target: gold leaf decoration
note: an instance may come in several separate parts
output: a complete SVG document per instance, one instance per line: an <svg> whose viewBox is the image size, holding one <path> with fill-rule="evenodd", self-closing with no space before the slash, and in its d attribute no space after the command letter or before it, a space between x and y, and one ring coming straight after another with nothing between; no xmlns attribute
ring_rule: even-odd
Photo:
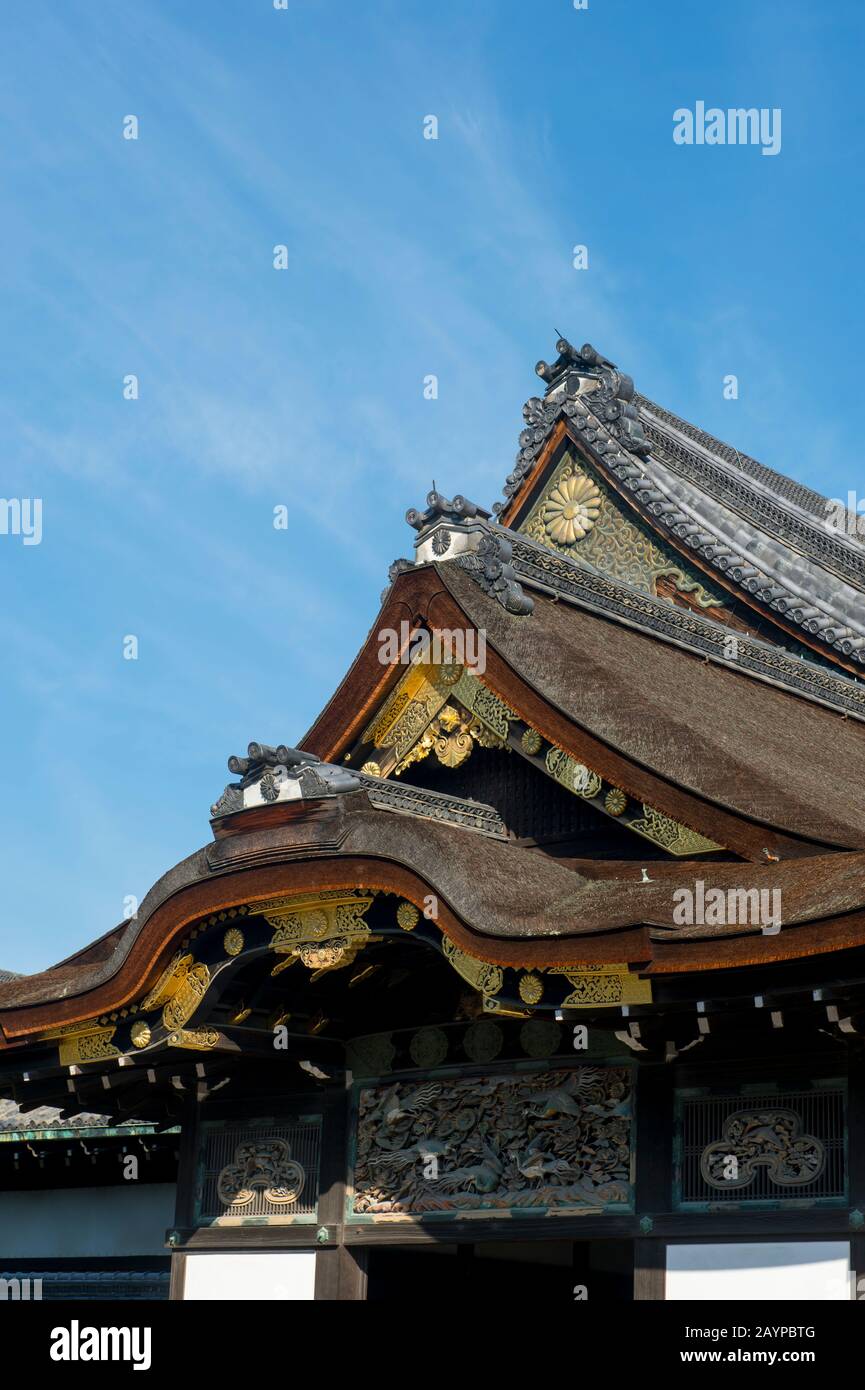
<svg viewBox="0 0 865 1390"><path fill-rule="evenodd" d="M543 981L536 972L526 972L521 976L518 987L520 998L529 1005L535 1005L539 1003L543 995L544 990Z"/></svg>
<svg viewBox="0 0 865 1390"><path fill-rule="evenodd" d="M192 1015L198 1007L210 983L210 973L206 963L191 966L179 987L165 1005L162 1016L164 1026L170 1031L181 1027Z"/></svg>
<svg viewBox="0 0 865 1390"><path fill-rule="evenodd" d="M151 1040L152 1032L150 1025L145 1020L140 1020L132 1026L130 1035L133 1045L137 1048L143 1048L147 1046Z"/></svg>
<svg viewBox="0 0 865 1390"><path fill-rule="evenodd" d="M642 978L630 971L626 963L610 963L568 967L551 972L564 975L574 989L562 1002L562 1007L573 1008L588 1008L602 1006L617 1006L652 1002L652 991L651 980Z"/></svg>
<svg viewBox="0 0 865 1390"><path fill-rule="evenodd" d="M521 746L526 753L530 756L535 756L539 752L542 745L542 740L540 734L532 728L527 728L523 733L521 739Z"/></svg>
<svg viewBox="0 0 865 1390"><path fill-rule="evenodd" d="M461 949L445 936L442 940L442 950L445 958L463 979L484 995L495 995L501 990L504 980L504 975L501 967L476 959Z"/></svg>
<svg viewBox="0 0 865 1390"><path fill-rule="evenodd" d="M683 857L712 852L723 848L720 844L683 825L655 809L643 804L643 816L629 822L629 828L676 856Z"/></svg>
<svg viewBox="0 0 865 1390"><path fill-rule="evenodd" d="M374 899L370 896L357 896L343 890L330 890L311 897L271 899L258 905L257 909L275 930L270 945L274 951L302 961L311 971L322 971L349 965L370 937L370 928L363 919Z"/></svg>
<svg viewBox="0 0 865 1390"><path fill-rule="evenodd" d="M572 545L586 535L593 527L600 511L601 495L595 483L585 475L563 478L553 490L543 507L543 517L546 531L553 540L562 545Z"/></svg>
<svg viewBox="0 0 865 1390"><path fill-rule="evenodd" d="M219 1033L212 1029L193 1030L182 1028L178 1028L167 1037L167 1045L189 1050L208 1051L215 1047L219 1041Z"/></svg>
<svg viewBox="0 0 865 1390"><path fill-rule="evenodd" d="M583 764L578 762L563 750L552 746L547 753L545 761L547 769L554 778L569 791L586 799L592 799L598 795L602 786L602 778Z"/></svg>
<svg viewBox="0 0 865 1390"><path fill-rule="evenodd" d="M120 1050L111 1042L115 1031L113 1027L106 1029L94 1029L91 1024L90 1029L77 1034L64 1036L59 1042L59 1063L64 1066L104 1060L120 1056Z"/></svg>
<svg viewBox="0 0 865 1390"><path fill-rule="evenodd" d="M579 557L610 577L630 584L645 593L656 595L658 580L667 575L679 591L692 594L701 608L710 608L723 602L722 592L699 572L693 570L643 522L626 514L617 495L600 477L590 476L571 454L566 454L526 521L519 527L522 532L549 549L573 555L577 545ZM584 536L571 542L557 539L548 528L547 506L551 503L555 492L569 491L573 482L596 489L599 496L599 513Z"/></svg>
<svg viewBox="0 0 865 1390"><path fill-rule="evenodd" d="M420 915L416 906L410 902L404 901L399 904L396 915L398 924L403 930L410 931L416 927L419 920Z"/></svg>
<svg viewBox="0 0 865 1390"><path fill-rule="evenodd" d="M146 1011L162 1007L179 988L194 960L192 954L179 951L163 972L156 984L141 1003L141 1010Z"/></svg>
<svg viewBox="0 0 865 1390"><path fill-rule="evenodd" d="M227 955L231 957L237 956L242 952L244 945L244 937L242 932L237 928L230 928L225 933L223 940L223 947Z"/></svg>

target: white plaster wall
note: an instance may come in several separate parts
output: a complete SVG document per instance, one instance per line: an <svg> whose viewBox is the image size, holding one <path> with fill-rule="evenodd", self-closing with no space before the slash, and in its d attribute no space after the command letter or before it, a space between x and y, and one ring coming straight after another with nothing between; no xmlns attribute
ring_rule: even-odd
<svg viewBox="0 0 865 1390"><path fill-rule="evenodd" d="M212 1252L187 1255L185 1259L184 1300L281 1301L313 1300L314 1291L316 1251L299 1251L264 1253Z"/></svg>
<svg viewBox="0 0 865 1390"><path fill-rule="evenodd" d="M764 1300L821 1301L851 1300L850 1242L791 1242L668 1245L667 1253L666 1300Z"/></svg>
<svg viewBox="0 0 865 1390"><path fill-rule="evenodd" d="M132 1182L120 1186L20 1192L0 1191L0 1267L9 1268L11 1260L31 1264L39 1258L58 1258L166 1255L165 1233L174 1223L176 1184L137 1184Z"/></svg>

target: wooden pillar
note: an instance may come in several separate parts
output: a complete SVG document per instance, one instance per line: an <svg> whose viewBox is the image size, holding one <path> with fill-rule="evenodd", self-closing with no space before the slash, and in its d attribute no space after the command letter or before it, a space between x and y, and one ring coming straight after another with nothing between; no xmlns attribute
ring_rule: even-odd
<svg viewBox="0 0 865 1390"><path fill-rule="evenodd" d="M634 1241L634 1301L663 1301L665 1297L666 1244L662 1239L639 1238Z"/></svg>
<svg viewBox="0 0 865 1390"><path fill-rule="evenodd" d="M190 1094L185 1101L182 1117L174 1219L174 1228L181 1229L192 1226L194 1222L195 1192L197 1177L200 1105L195 1094ZM185 1270L185 1254L173 1250L171 1260L171 1270L169 1290L169 1300L182 1301Z"/></svg>
<svg viewBox="0 0 865 1390"><path fill-rule="evenodd" d="M361 1247L345 1247L344 1230L347 1183L349 1124L352 1094L350 1075L341 1094L330 1096L325 1114L320 1176L319 1229L325 1228L333 1243L318 1250L316 1256L315 1300L357 1301L366 1299L366 1250Z"/></svg>
<svg viewBox="0 0 865 1390"><path fill-rule="evenodd" d="M197 1180L200 1104L195 1094L191 1093L186 1097L182 1114L174 1223L179 1229L194 1225L195 1189Z"/></svg>
<svg viewBox="0 0 865 1390"><path fill-rule="evenodd" d="M652 1228L659 1214L669 1213L672 1198L673 1092L673 1072L669 1064L649 1063L638 1065L636 1073L636 1153L635 1208L641 1234L634 1242L634 1301L664 1300L666 1250L665 1242L652 1234Z"/></svg>
<svg viewBox="0 0 865 1390"><path fill-rule="evenodd" d="M367 1247L348 1247L341 1243L317 1251L314 1296L316 1301L361 1301L366 1299L367 1273Z"/></svg>

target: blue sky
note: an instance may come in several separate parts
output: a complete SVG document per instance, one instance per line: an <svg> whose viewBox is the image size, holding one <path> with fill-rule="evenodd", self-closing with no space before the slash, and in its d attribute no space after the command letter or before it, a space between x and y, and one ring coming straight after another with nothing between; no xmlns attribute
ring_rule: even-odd
<svg viewBox="0 0 865 1390"><path fill-rule="evenodd" d="M390 560L411 548L403 513L436 483L490 506L510 469L537 358L553 356L556 332L593 343L635 378L639 389L773 466L833 496L864 490L859 462L862 178L861 61L865 13L855 0L742 0L682 6L681 0L592 0L584 12L565 0L292 0L278 12L270 0L45 0L4 0L0 118L2 355L0 382L3 496L43 499L42 544L0 534L2 757L0 967L39 970L108 930L166 869L209 838L208 808L229 778L224 760L252 740L296 742L335 688L374 619ZM674 145L673 111L696 104L782 108L782 150ZM572 268L573 245L589 247L589 269ZM138 141L121 138L126 115L139 117ZM288 269L273 270L273 245L288 246ZM123 399L123 377L139 376L139 399ZM723 399L726 374L739 376L739 400ZM438 117L439 140L423 140L424 116ZM273 529L273 508L288 506L289 530ZM438 375L439 399L424 400L423 378ZM126 635L138 637L138 661L122 659Z"/></svg>

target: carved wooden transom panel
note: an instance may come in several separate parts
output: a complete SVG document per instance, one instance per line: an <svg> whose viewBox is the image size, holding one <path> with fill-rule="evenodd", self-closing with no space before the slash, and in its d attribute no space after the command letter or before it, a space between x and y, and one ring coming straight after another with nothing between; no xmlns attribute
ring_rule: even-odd
<svg viewBox="0 0 865 1390"><path fill-rule="evenodd" d="M541 1215L579 1211L629 1210L633 1202L631 1073L628 1068L585 1066L499 1076L430 1078L359 1090L353 1191L349 1219L385 1219L503 1213L516 1209Z"/></svg>

